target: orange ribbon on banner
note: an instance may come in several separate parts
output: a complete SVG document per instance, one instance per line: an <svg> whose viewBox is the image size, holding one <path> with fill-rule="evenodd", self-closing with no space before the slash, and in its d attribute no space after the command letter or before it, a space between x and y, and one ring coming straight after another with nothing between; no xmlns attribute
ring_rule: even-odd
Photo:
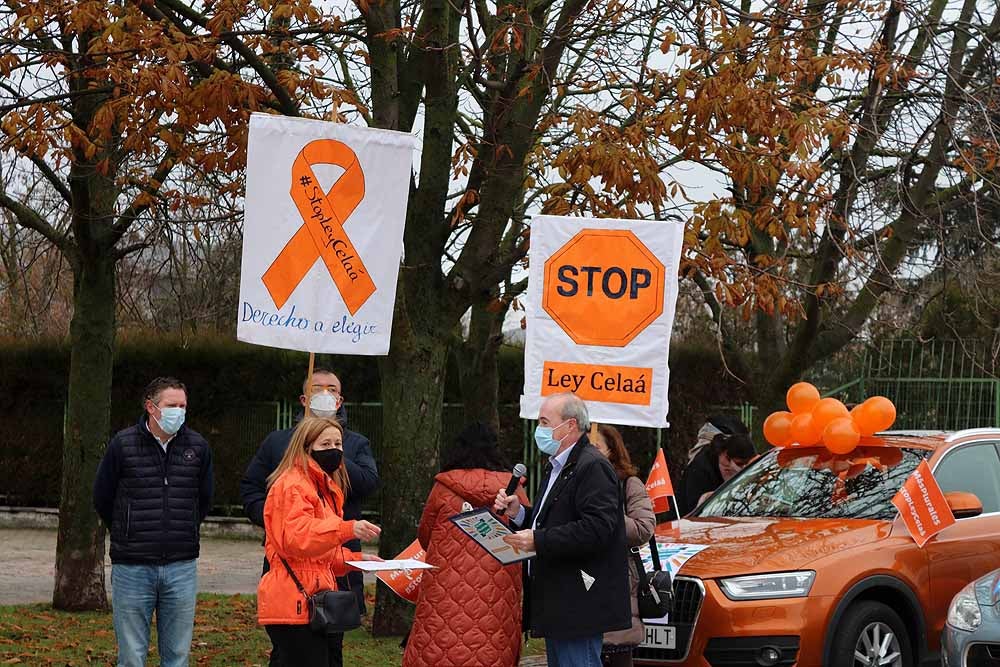
<svg viewBox="0 0 1000 667"><path fill-rule="evenodd" d="M363 171L353 150L344 143L329 139L309 141L300 151L293 163L290 195L304 223L284 247L262 277L263 281L277 308L281 309L319 257L323 260L350 313L354 315L375 291L376 287L357 251L343 227L345 222L365 196L365 180ZM344 171L328 192L324 193L311 167L326 164L342 167Z"/></svg>
<svg viewBox="0 0 1000 667"><path fill-rule="evenodd" d="M646 484L647 495L651 498L655 513L663 513L670 510L670 499L675 495L672 485L663 450L660 448L657 453Z"/></svg>

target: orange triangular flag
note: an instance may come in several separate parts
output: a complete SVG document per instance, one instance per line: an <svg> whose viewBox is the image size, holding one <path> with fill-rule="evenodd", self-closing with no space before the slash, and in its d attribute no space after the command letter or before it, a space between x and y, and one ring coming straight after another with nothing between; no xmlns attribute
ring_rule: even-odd
<svg viewBox="0 0 1000 667"><path fill-rule="evenodd" d="M669 511L671 507L671 498L675 495L672 485L663 450L659 448L646 484L646 490L651 499L656 513L663 513Z"/></svg>
<svg viewBox="0 0 1000 667"><path fill-rule="evenodd" d="M942 491L934 478L929 466L925 459L905 482L892 500L893 505L897 508L908 531L920 548L936 534L956 522L952 512Z"/></svg>

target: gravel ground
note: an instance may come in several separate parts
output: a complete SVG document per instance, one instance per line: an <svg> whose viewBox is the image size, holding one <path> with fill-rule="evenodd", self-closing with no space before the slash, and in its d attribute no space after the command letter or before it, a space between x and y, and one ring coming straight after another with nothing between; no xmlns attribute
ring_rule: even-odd
<svg viewBox="0 0 1000 667"><path fill-rule="evenodd" d="M5 564L0 570L0 606L51 601L53 585L57 531L42 529L0 529L0 562ZM252 540L201 538L201 555L198 562L199 592L255 594L263 559L263 546ZM110 584L110 559L106 558L106 582ZM374 575L366 574L366 583L374 582Z"/></svg>

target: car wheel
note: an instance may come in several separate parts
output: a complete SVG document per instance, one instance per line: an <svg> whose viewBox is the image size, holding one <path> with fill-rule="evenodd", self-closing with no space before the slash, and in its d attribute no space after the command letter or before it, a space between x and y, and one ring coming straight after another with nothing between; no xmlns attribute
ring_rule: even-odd
<svg viewBox="0 0 1000 667"><path fill-rule="evenodd" d="M832 665L836 667L913 667L914 659L907 629L899 615L886 605L875 601L862 601L849 607L835 632L832 654Z"/></svg>

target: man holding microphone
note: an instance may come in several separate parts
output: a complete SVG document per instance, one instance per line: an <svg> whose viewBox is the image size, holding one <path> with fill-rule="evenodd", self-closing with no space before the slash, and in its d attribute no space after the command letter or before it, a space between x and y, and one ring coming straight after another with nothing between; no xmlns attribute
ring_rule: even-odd
<svg viewBox="0 0 1000 667"><path fill-rule="evenodd" d="M588 440L590 421L585 403L571 392L548 397L541 405L535 436L536 446L550 458L538 488L540 496L533 507L522 507L517 498L499 489L493 511L507 516L518 531L504 539L512 546L537 553L526 567L524 626L535 636L546 638L547 664L551 667L599 667L603 633L631 627L631 617L624 520L619 482L611 464Z"/></svg>

